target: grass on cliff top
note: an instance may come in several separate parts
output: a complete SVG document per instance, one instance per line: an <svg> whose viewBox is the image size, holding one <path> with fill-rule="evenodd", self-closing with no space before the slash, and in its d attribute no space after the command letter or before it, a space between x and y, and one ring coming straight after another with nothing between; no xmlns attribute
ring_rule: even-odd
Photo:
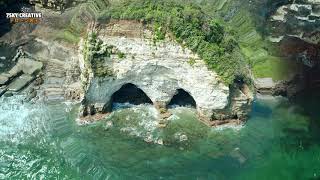
<svg viewBox="0 0 320 180"><path fill-rule="evenodd" d="M59 31L56 35L56 39L59 40L63 40L72 44L76 44L80 41L80 37L79 35L68 30L61 30L63 31Z"/></svg>
<svg viewBox="0 0 320 180"><path fill-rule="evenodd" d="M199 4L204 12L215 18L219 19L222 24L233 31L239 44L241 51L245 56L245 58L250 65L253 73L256 78L265 77L270 77L276 80L283 80L289 77L297 68L295 64L284 59L278 56L279 52L275 45L268 42L263 36L268 34L268 28L266 28L264 24L266 20L265 14L262 12L268 12L273 6L268 5L265 3L276 3L280 1L272 0L253 0L245 2L246 0L239 1L225 0L203 0L197 4Z"/></svg>
<svg viewBox="0 0 320 180"><path fill-rule="evenodd" d="M208 16L202 12L201 8L193 3L179 3L179 1L160 0L147 0L143 1L137 0L130 0L128 1L120 1L111 5L102 13L101 18L140 20L144 22L155 26L156 36L160 40L164 38L163 34L170 32L175 36L176 41L199 55L206 63L209 69L211 69L217 72L225 84L232 84L235 79L241 79L250 83L250 79L246 62L243 57L239 56L239 47L237 42L230 32L215 19Z"/></svg>
<svg viewBox="0 0 320 180"><path fill-rule="evenodd" d="M279 53L277 51L276 46L269 43L265 41L267 40L262 39L260 35L256 32L252 39L248 38L248 40L240 43L241 51L245 56L247 61L250 65L255 78L260 78L271 77L274 81L281 80L286 80L291 77L291 75L295 73L298 67L296 63L278 56ZM250 30L253 31L255 30Z"/></svg>
<svg viewBox="0 0 320 180"><path fill-rule="evenodd" d="M255 77L259 78L270 77L274 80L285 80L291 77L289 76L295 73L298 67L296 64L288 60L285 60L278 57L270 56L269 55L269 59L267 59L264 61L260 62L253 66L253 71L255 75Z"/></svg>

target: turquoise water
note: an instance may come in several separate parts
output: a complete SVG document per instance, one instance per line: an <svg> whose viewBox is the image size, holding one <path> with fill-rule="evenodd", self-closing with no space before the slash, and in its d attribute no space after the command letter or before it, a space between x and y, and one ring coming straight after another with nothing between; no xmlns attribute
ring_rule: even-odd
<svg viewBox="0 0 320 180"><path fill-rule="evenodd" d="M231 127L209 128L198 122L193 109L178 107L171 110L174 114L170 119L166 128L157 127L156 119L157 113L153 107L147 105L133 106L128 109L119 109L106 119L94 124L82 126L78 126L75 121L78 108L77 104L60 103L44 104L34 104L22 103L23 97L0 98L0 179L128 179L192 179L196 180L215 179L318 179L320 175L320 155L317 114L310 114L301 107L293 105L284 99L278 98L259 99L255 101L250 120L242 127Z"/></svg>

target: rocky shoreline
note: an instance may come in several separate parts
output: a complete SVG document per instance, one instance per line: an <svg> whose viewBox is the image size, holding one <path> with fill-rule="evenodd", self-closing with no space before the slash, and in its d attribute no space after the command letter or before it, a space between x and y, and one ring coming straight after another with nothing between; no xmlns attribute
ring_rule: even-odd
<svg viewBox="0 0 320 180"><path fill-rule="evenodd" d="M198 115L210 126L245 121L248 115L253 98L250 88L237 86L230 88L223 84L215 73L208 70L204 62L195 55L172 40L167 40L156 45L152 42L153 34L139 22L129 21L116 21L106 24L99 24L100 29L99 38L118 49L111 57L111 61L107 58L101 67L111 67L112 76L96 77L83 60L83 45L65 43L53 38L53 34L57 32L49 21L41 23L31 30L26 29L23 36L17 38L15 31L9 32L0 40L18 46L27 58L20 58L14 69L24 71L18 68L26 64L33 64L37 67L31 72L26 71L17 78L15 73L8 75L4 73L0 76L4 86L1 92L4 95L7 89L28 94L33 101L41 100L46 101L68 101L81 102L83 106L80 110L80 118L85 122L92 122L104 116L104 109L112 103L108 98L125 83L134 83L147 94L157 108L162 122L171 116L166 107L173 96L180 87L190 94L197 104ZM47 10L39 8L40 12L45 10L48 16L59 17L54 13L50 14ZM12 28L17 29L24 28L16 23ZM88 32L97 24L90 24ZM92 115L85 118L84 111ZM104 90L95 89L103 86ZM190 63L191 58L196 63ZM66 14L73 14L71 10ZM112 81L116 84L113 88ZM163 127L165 123L159 123Z"/></svg>
<svg viewBox="0 0 320 180"><path fill-rule="evenodd" d="M111 76L98 77L85 66L81 44L70 44L53 38L53 34L58 33L52 26L52 22L44 22L38 25L35 29L28 31L20 38L15 36L13 31L4 36L4 40L21 47L25 53L26 58L17 58L17 67L35 61L43 64L37 73L31 75L27 73L19 74L15 78L14 73L9 75L1 74L0 79L3 81L0 94L5 94L6 90L17 92L30 84L29 92L30 96L47 101L69 101L82 102L83 107L80 111L80 117L85 110L94 116L82 117L85 121L96 120L110 103L106 97L112 95L111 88L115 91L125 83L134 83L148 95L160 112L160 120L170 117L166 106L178 88L184 89L195 99L199 116L208 126L218 126L222 124L240 124L246 120L250 110L250 106L253 100L253 90L247 86L235 83L234 87L226 87L214 73L207 72L201 59L173 42L158 43L155 47L152 41L152 33L138 22L122 21L112 21L105 24L90 24L88 32L97 27L100 28L98 34L104 44L116 47L112 56L101 66L110 68ZM264 94L279 95L291 97L305 87L301 82L301 77L297 76L292 79L276 82L269 78L255 79L256 92ZM38 1L34 1L41 12L45 10L52 19L60 17L43 8L55 9L59 11L65 8L57 9L53 2L49 6ZM71 16L74 15L73 9L68 9L65 13ZM150 75L153 79L142 78L144 73ZM159 77L151 73L162 73L167 76ZM99 90L99 88L109 89L110 92ZM112 83L116 83L116 87L112 88ZM81 20L89 17L79 17ZM191 58L195 63L189 63ZM149 68L150 72L143 72ZM198 87L191 87L198 83ZM20 28L14 25L13 29ZM171 59L182 62L174 62ZM206 93L211 95L206 97Z"/></svg>
<svg viewBox="0 0 320 180"><path fill-rule="evenodd" d="M13 94L11 93L17 93L30 84L35 81L40 81L40 71L41 71L43 67L43 63L36 60L28 54L23 51L24 50L18 49L17 53L12 60L12 61L16 62L16 64L13 68L6 72L1 73L0 76L0 98L3 94L4 95L8 96ZM29 95L34 96L33 89Z"/></svg>

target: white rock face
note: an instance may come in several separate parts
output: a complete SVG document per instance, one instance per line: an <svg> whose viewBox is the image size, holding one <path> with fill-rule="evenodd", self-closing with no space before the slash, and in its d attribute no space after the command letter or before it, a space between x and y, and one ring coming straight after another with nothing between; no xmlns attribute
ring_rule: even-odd
<svg viewBox="0 0 320 180"><path fill-rule="evenodd" d="M113 56L111 62L106 62L109 67L112 67L115 77L95 78L92 81L87 94L86 100L90 102L108 103L112 95L124 85L128 83L132 83L145 92L148 97L155 103L161 103L168 104L178 89L183 89L191 95L197 103L197 107L200 113L210 117L211 110L216 109L224 109L228 103L229 89L224 84L220 83L216 74L208 69L202 60L192 54L189 50L185 50L177 44L172 42L164 42L156 46L151 45L152 43L139 38L111 37L107 36L100 38L105 42L118 48L121 52L125 52L127 58L121 59ZM189 64L190 59L195 59L196 63L192 65Z"/></svg>
<svg viewBox="0 0 320 180"><path fill-rule="evenodd" d="M105 32L100 32L99 38L106 44L115 46L119 50L125 54L125 58L121 59L115 55L105 62L105 65L112 69L114 76L106 77L96 77L92 78L86 94L85 101L88 106L99 105L101 110L101 104L110 105L112 95L124 85L130 83L135 85L143 91L152 101L158 107L165 108L172 98L177 92L178 89L182 89L189 93L195 100L198 112L200 116L210 119L215 110L224 110L229 104L229 88L220 81L216 73L208 69L204 61L194 54L189 50L182 47L177 43L170 40L165 40L154 45L150 37L150 31L144 29L141 35L136 35L129 37L118 35L109 27ZM119 26L114 25L117 29L119 33ZM190 63L191 60L195 63Z"/></svg>

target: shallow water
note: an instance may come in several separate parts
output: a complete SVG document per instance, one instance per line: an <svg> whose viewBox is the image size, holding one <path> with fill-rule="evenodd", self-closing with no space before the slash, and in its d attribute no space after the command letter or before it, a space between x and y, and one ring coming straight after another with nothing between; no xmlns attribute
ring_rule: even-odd
<svg viewBox="0 0 320 180"><path fill-rule="evenodd" d="M166 128L159 128L156 123L157 111L150 105L131 106L127 104L117 104L113 107L117 110L104 121L85 126L78 126L75 121L78 105L69 103L33 104L22 103L23 97L15 97L0 100L0 179L211 179L317 179L320 175L320 159L319 137L317 132L318 120L316 115L312 116L306 113L302 107L292 105L284 99L261 99L255 101L251 117L243 127L232 127L208 128L196 120L195 110L190 108L176 107L170 111L174 114L170 119Z"/></svg>

